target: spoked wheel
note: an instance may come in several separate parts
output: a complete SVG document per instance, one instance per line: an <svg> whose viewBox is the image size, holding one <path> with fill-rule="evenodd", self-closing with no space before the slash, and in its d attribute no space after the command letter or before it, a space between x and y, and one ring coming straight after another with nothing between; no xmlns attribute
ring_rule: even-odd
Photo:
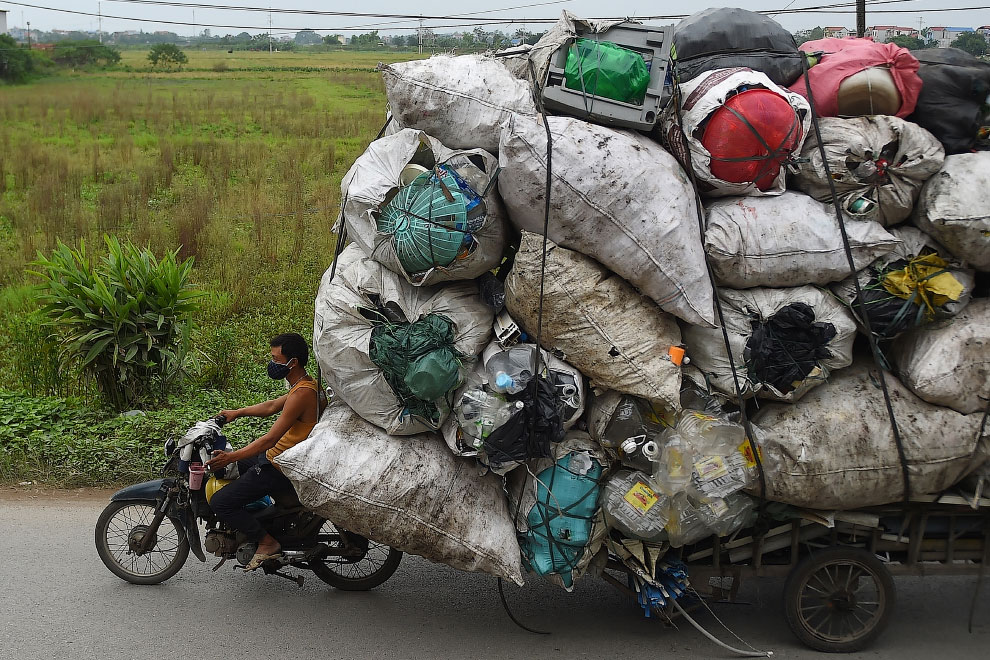
<svg viewBox="0 0 990 660"><path fill-rule="evenodd" d="M792 631L806 645L818 651L831 652L852 652L862 649L879 636L888 622L895 601L895 587L889 571L874 555L862 549L834 546L817 552L803 559L788 576L784 590L786 618Z"/></svg>
<svg viewBox="0 0 990 660"><path fill-rule="evenodd" d="M333 554L309 562L312 569L319 579L334 587L342 590L357 591L369 590L385 582L397 570L403 553L386 545L371 541L361 536L341 529L327 520L322 527L318 539L332 550ZM337 552L342 552L342 556L337 556Z"/></svg>
<svg viewBox="0 0 990 660"><path fill-rule="evenodd" d="M96 526L96 547L101 560L115 575L131 583L144 585L161 583L176 574L182 567L189 553L189 545L180 522L165 516L145 552L140 551L141 544L148 533L158 505L153 501L118 501L109 503L100 516Z"/></svg>

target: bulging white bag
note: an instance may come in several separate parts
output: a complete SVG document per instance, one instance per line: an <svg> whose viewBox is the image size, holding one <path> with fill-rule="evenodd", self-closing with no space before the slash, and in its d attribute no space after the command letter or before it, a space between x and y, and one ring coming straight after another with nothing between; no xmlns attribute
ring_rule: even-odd
<svg viewBox="0 0 990 660"><path fill-rule="evenodd" d="M990 271L990 177L990 152L983 151L974 153L951 155L946 158L940 171L929 179L922 190L912 217L913 223L951 251L956 256L977 270Z"/></svg>
<svg viewBox="0 0 990 660"><path fill-rule="evenodd" d="M825 117L819 120L822 142L840 207L852 219L878 221L886 227L907 220L924 183L941 168L945 156L943 147L933 135L918 125L896 117L884 115L850 118ZM812 131L804 145L794 180L794 186L822 202L832 203L832 198L816 136Z"/></svg>
<svg viewBox="0 0 990 660"><path fill-rule="evenodd" d="M948 407L967 414L985 411L990 405L990 299L974 299L956 316L939 324L913 330L894 341L890 355L897 367L903 383L919 397L932 404Z"/></svg>
<svg viewBox="0 0 990 660"><path fill-rule="evenodd" d="M435 433L393 437L366 422L346 406L338 403L328 408L308 438L275 458L280 469L292 482L302 504L344 528L378 542L460 570L485 572L522 585L520 551L501 480L494 475L479 477L473 462L452 456Z"/></svg>
<svg viewBox="0 0 990 660"><path fill-rule="evenodd" d="M515 77L498 59L483 55L473 54L459 56L437 55L428 59L382 65L385 90L394 117L401 127L423 130L453 149L482 149L497 154L501 125L514 113L536 115L536 110L530 87L526 82Z"/></svg>
<svg viewBox="0 0 990 660"><path fill-rule="evenodd" d="M789 287L813 284L822 285L849 277L849 267L838 222L833 208L801 193L787 191L776 197L742 197L721 199L708 204L707 211L706 249L718 284L736 288L759 286ZM863 268L898 245L899 241L876 222L846 220L850 246L857 269Z"/></svg>
<svg viewBox="0 0 990 660"><path fill-rule="evenodd" d="M743 396L756 394L762 398L792 402L798 400L814 387L824 382L834 370L850 365L857 326L849 311L828 292L811 286L787 289L755 288L743 290L719 289L735 370ZM683 329L684 341L693 365L706 375L713 386L728 394L735 395L732 369L721 330L686 325Z"/></svg>
<svg viewBox="0 0 990 660"><path fill-rule="evenodd" d="M335 394L366 420L386 430L389 434L408 435L439 429L450 409L442 398L435 401L436 414L433 419L411 414L386 380L384 373L370 358L370 345L375 325L371 319L381 307L400 313L410 324L434 313L452 322L454 337L453 348L462 355L466 371L490 338L493 311L481 301L474 282L453 283L438 287L414 287L378 262L366 258L358 246L351 244L339 255L334 280L329 281L333 266L324 273L315 303L313 350L322 372Z"/></svg>
<svg viewBox="0 0 990 660"><path fill-rule="evenodd" d="M543 309L542 343L544 348L556 353L590 379L592 387L615 390L636 395L656 403L668 410L679 410L680 368L668 356L669 347L680 345L680 331L674 318L664 312L652 301L636 292L623 280L584 255L558 247L548 241ZM540 284L543 237L523 231L520 247L506 282L506 306L512 317L535 341L540 307Z"/></svg>
<svg viewBox="0 0 990 660"><path fill-rule="evenodd" d="M444 281L473 279L498 265L501 260L506 238L505 210L494 187L499 166L496 157L480 149L461 151L450 150L422 131L406 129L372 142L364 153L356 159L341 181L342 217L350 237L365 254L403 276L410 283L417 286L437 284ZM433 170L438 167L446 168L462 179L479 198L478 204L483 206L484 214L471 221L472 229L467 234L469 242L448 265L433 265L427 270L414 273L407 272L397 254L394 234L379 232L378 219L380 213L418 171ZM455 237L463 238L462 234L454 232Z"/></svg>
<svg viewBox="0 0 990 660"><path fill-rule="evenodd" d="M819 509L847 509L896 502L904 497L902 473L884 400L868 358L833 375L828 382L814 389L797 405L766 404L753 418L754 430L763 454L767 480L766 498L797 506ZM909 468L912 496L943 491L985 462L990 448L987 437L977 440L982 414L966 415L921 401L891 375L885 375Z"/></svg>
<svg viewBox="0 0 990 660"><path fill-rule="evenodd" d="M619 131L568 117L548 117L553 146L551 168L553 174L548 238L562 247L588 255L616 273L665 310L691 323L714 325L712 289L706 268L693 190L681 166L656 143L634 132ZM543 234L546 193L547 138L544 125L534 119L516 116L505 128L501 142L499 188L513 224L525 231Z"/></svg>

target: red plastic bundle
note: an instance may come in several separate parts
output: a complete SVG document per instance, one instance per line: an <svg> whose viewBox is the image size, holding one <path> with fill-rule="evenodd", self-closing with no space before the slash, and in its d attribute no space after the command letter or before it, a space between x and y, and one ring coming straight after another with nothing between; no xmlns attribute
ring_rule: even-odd
<svg viewBox="0 0 990 660"><path fill-rule="evenodd" d="M735 183L753 182L762 191L772 187L780 169L803 140L802 125L795 111L785 98L770 90L757 88L743 91L730 98L709 117L700 141L711 155L710 173L723 181Z"/></svg>

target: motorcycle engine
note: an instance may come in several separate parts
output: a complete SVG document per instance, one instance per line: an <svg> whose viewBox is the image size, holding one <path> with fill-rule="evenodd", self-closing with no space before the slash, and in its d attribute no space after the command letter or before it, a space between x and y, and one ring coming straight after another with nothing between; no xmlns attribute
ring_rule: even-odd
<svg viewBox="0 0 990 660"><path fill-rule="evenodd" d="M240 565L246 566L253 558L258 546L258 543L248 542L240 545L236 551L236 559Z"/></svg>
<svg viewBox="0 0 990 660"><path fill-rule="evenodd" d="M219 530L209 530L205 536L203 546L205 550L219 557L231 555L236 552L236 542L233 535Z"/></svg>

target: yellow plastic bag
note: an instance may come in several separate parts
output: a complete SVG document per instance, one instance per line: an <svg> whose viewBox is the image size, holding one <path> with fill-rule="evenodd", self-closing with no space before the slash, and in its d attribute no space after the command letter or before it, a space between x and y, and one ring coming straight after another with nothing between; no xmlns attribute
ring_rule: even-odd
<svg viewBox="0 0 990 660"><path fill-rule="evenodd" d="M913 300L916 304L925 306L929 318L933 318L937 309L949 302L959 300L964 290L963 284L947 270L948 265L946 261L934 253L913 257L904 269L888 273L883 281L883 286L888 293L906 300Z"/></svg>

